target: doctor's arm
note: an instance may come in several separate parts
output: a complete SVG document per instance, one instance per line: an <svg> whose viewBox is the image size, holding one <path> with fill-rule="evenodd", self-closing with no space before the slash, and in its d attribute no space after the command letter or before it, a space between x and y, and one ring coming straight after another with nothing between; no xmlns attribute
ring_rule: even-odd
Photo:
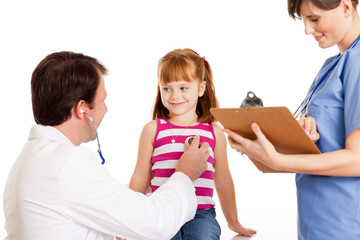
<svg viewBox="0 0 360 240"><path fill-rule="evenodd" d="M59 189L59 195L62 212L73 221L88 228L114 236L130 239L170 239L180 228L186 222L193 218L196 212L197 200L194 187L192 181L200 176L206 169L206 161L208 157L207 144L199 146L199 139L197 135L190 146L187 145L185 152L180 159L175 173L149 197L132 190L125 185L121 184L109 174L107 170L98 163L96 155L85 148L78 148L70 158L78 161L71 161L64 171ZM77 169L82 169L81 175Z"/></svg>
<svg viewBox="0 0 360 240"><path fill-rule="evenodd" d="M279 153L268 139L264 135L261 131L260 127L255 123L250 126L258 138L254 140L247 139L227 129L224 130L228 135L228 139L231 147L238 151L246 154L250 158L255 159L276 170L318 175L337 176L347 176L360 177L360 129L357 129L350 133L346 139L345 148L340 150L319 154L294 154L292 155Z"/></svg>

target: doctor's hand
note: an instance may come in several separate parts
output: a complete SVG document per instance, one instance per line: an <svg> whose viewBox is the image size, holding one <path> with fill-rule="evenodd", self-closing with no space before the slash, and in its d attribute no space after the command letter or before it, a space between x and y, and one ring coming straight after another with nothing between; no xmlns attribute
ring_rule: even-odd
<svg viewBox="0 0 360 240"><path fill-rule="evenodd" d="M315 119L311 117L302 117L299 119L299 123L307 133L311 140L314 142L318 141L320 137L319 133L317 132L316 123Z"/></svg>
<svg viewBox="0 0 360 240"><path fill-rule="evenodd" d="M251 140L243 137L238 134L227 129L224 129L224 132L228 134L228 140L231 147L241 153L246 154L249 158L254 159L276 170L281 170L278 169L279 165L279 160L280 153L277 152L275 148L272 144L265 136L262 132L260 128L257 123L252 123L251 128L255 134L257 138L256 140Z"/></svg>
<svg viewBox="0 0 360 240"><path fill-rule="evenodd" d="M182 172L185 174L193 181L200 177L203 172L207 169L207 160L210 154L208 150L209 144L205 142L200 144L200 136L195 136L191 142L191 144L187 142L185 144L185 151L179 160L175 172Z"/></svg>

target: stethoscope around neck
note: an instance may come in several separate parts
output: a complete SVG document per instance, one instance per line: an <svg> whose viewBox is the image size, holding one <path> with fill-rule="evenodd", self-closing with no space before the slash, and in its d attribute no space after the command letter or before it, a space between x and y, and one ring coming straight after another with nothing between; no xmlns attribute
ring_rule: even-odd
<svg viewBox="0 0 360 240"><path fill-rule="evenodd" d="M100 157L102 160L101 164L104 164L105 162L105 160L102 154L101 147L99 141L98 133L97 131L97 127L95 122L92 118L91 116L84 112L85 111L81 109L80 112L82 113L90 119L95 129L97 142L98 144L98 148L97 152L98 152Z"/></svg>
<svg viewBox="0 0 360 240"><path fill-rule="evenodd" d="M302 102L294 113L295 118L298 118L299 116L304 117L307 115L308 106L315 92L321 84L325 79L330 72L335 68L339 61L342 55L340 53L336 56L336 60L335 61L330 67L323 75L317 83L312 85L306 96ZM356 46L360 39L360 34L355 41L349 46L347 50L351 49Z"/></svg>

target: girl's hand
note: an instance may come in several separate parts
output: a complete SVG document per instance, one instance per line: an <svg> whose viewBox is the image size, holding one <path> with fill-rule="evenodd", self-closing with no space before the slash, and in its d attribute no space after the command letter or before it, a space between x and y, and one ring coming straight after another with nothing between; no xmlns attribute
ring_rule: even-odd
<svg viewBox="0 0 360 240"><path fill-rule="evenodd" d="M251 235L256 233L256 230L255 230L248 228L243 227L238 221L237 223L233 224L228 224L228 227L233 231L237 233L242 236L249 237L253 236Z"/></svg>
<svg viewBox="0 0 360 240"><path fill-rule="evenodd" d="M277 152L275 148L272 144L265 136L261 131L260 127L255 123L251 123L251 127L257 138L256 140L251 140L243 137L236 133L230 130L226 129L223 130L228 134L228 140L231 147L239 152L246 154L250 158L257 160L272 168L276 170L280 170L278 168L279 162L277 161L279 153Z"/></svg>
<svg viewBox="0 0 360 240"><path fill-rule="evenodd" d="M299 123L304 129L308 134L311 140L314 142L318 141L320 137L319 133L317 132L316 123L315 119L311 117L301 117L299 121Z"/></svg>

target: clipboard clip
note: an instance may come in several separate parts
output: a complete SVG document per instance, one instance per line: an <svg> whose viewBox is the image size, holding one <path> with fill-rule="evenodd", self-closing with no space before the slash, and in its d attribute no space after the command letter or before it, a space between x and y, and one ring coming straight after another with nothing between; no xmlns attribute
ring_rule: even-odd
<svg viewBox="0 0 360 240"><path fill-rule="evenodd" d="M247 94L246 98L243 100L240 106L240 108L255 107L263 107L263 104L262 99L257 97L252 91L248 91Z"/></svg>

